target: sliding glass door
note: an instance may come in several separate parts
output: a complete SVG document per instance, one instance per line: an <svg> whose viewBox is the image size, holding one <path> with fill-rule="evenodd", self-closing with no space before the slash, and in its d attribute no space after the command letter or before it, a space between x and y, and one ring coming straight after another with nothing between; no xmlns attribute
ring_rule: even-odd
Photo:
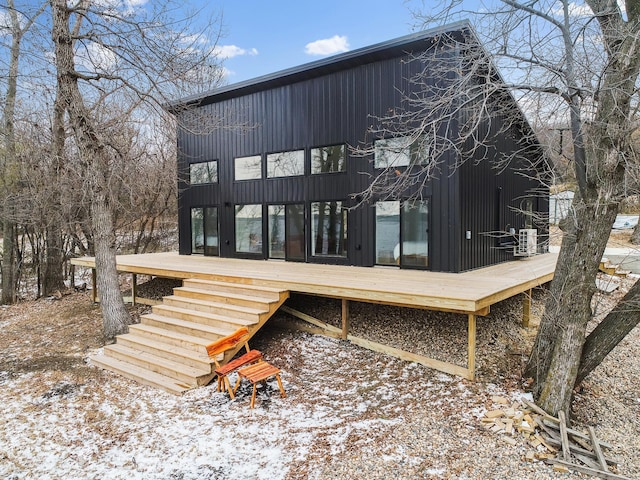
<svg viewBox="0 0 640 480"><path fill-rule="evenodd" d="M385 201L376 203L376 264L383 265L397 265L416 268L428 268L428 235L429 215L428 200L421 201L407 202L402 206L400 201Z"/></svg>
<svg viewBox="0 0 640 480"><path fill-rule="evenodd" d="M198 207L191 209L191 254L203 254L209 256L219 256L219 230L218 207Z"/></svg>
<svg viewBox="0 0 640 480"><path fill-rule="evenodd" d="M269 258L275 258L296 261L305 261L306 257L305 252L305 231L304 204L290 204L284 205L280 205L269 205L268 209L269 251Z"/></svg>

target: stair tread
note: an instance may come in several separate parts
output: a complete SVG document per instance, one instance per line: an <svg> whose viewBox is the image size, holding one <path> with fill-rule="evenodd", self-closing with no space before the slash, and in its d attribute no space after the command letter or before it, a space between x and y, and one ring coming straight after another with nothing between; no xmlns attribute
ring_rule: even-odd
<svg viewBox="0 0 640 480"><path fill-rule="evenodd" d="M114 358L103 355L98 355L91 358L91 363L95 365L109 370L132 379L138 382L162 388L173 393L182 393L195 387L172 378Z"/></svg>
<svg viewBox="0 0 640 480"><path fill-rule="evenodd" d="M247 284L242 284L231 282L225 282L209 280L201 279L184 279L183 284L191 283L195 283L204 285L217 286L227 286L236 287L239 289L262 291L274 293L281 293L286 291L286 289L282 289L275 287L263 286L259 285Z"/></svg>
<svg viewBox="0 0 640 480"><path fill-rule="evenodd" d="M203 289L182 286L174 288L174 296L178 296L182 297L182 295L176 295L176 293L186 292L207 295L224 296L230 299L234 299L259 303L263 303L266 305L279 301L276 299L271 300L263 297L254 296L246 294L238 293L226 292Z"/></svg>
<svg viewBox="0 0 640 480"><path fill-rule="evenodd" d="M182 356L193 360L212 363L208 356L203 353L199 353L192 350L164 342L156 340L134 333L130 333L117 336L118 341L123 340L151 347L159 351L166 352Z"/></svg>
<svg viewBox="0 0 640 480"><path fill-rule="evenodd" d="M234 330L230 328L218 327L181 319L170 317L155 313L141 315L141 322L145 318L150 318L168 324L192 329L201 331L221 337L226 336L234 332ZM171 310L176 309L183 310L186 312L192 312L194 311L183 309L179 309L179 307L171 307ZM204 312L195 312L199 317L202 313L203 316L211 316ZM212 342L209 341L207 344Z"/></svg>
<svg viewBox="0 0 640 480"><path fill-rule="evenodd" d="M152 363L168 370L172 370L179 373L193 377L197 377L210 374L210 372L206 370L193 367L157 356L149 352L116 343L104 347L105 356L108 356L108 351L116 351L120 353L134 356L139 359Z"/></svg>
<svg viewBox="0 0 640 480"><path fill-rule="evenodd" d="M132 330L157 335L169 337L180 341L187 342L205 347L212 342L211 340L196 336L182 333L172 330L140 323L140 324L129 325L129 330ZM195 325L201 325L200 323Z"/></svg>
<svg viewBox="0 0 640 480"><path fill-rule="evenodd" d="M172 311L178 313L188 314L197 317L209 318L211 320L215 321L217 320L236 324L242 326L248 326L256 324L258 320L250 320L226 316L221 314L190 309L171 305L162 304L157 306L159 311ZM198 322L190 322L194 324L200 325Z"/></svg>
<svg viewBox="0 0 640 480"><path fill-rule="evenodd" d="M229 310L233 310L245 313L259 315L268 311L268 308L263 309L241 306L230 303L219 302L199 299L182 296L172 295L166 296L163 300L169 299L170 300L175 300L198 305L215 307Z"/></svg>

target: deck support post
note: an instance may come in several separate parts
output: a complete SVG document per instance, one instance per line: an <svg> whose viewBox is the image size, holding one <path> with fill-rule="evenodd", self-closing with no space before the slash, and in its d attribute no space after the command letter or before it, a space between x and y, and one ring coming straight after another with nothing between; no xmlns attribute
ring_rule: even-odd
<svg viewBox="0 0 640 480"><path fill-rule="evenodd" d="M468 380L474 380L475 376L475 361L476 339L476 317L475 313L469 313L468 316Z"/></svg>
<svg viewBox="0 0 640 480"><path fill-rule="evenodd" d="M93 303L97 303L97 277L96 268L92 268L91 273L92 271L92 299Z"/></svg>
<svg viewBox="0 0 640 480"><path fill-rule="evenodd" d="M349 300L343 298L342 301L342 339L347 340L349 333L350 326L349 309Z"/></svg>
<svg viewBox="0 0 640 480"><path fill-rule="evenodd" d="M522 326L525 328L529 328L530 326L531 309L532 297L532 289L523 292L523 313Z"/></svg>
<svg viewBox="0 0 640 480"><path fill-rule="evenodd" d="M136 273L132 273L132 281L131 285L132 297L132 305L134 306L136 305L137 287L137 275Z"/></svg>

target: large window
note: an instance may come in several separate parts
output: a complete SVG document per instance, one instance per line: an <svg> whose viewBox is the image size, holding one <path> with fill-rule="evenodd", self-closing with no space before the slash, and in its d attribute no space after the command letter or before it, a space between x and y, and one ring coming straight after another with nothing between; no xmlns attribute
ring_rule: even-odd
<svg viewBox="0 0 640 480"><path fill-rule="evenodd" d="M191 185L213 183L218 183L218 164L216 160L203 162L189 164L189 181Z"/></svg>
<svg viewBox="0 0 640 480"><path fill-rule="evenodd" d="M375 158L374 162L375 168L384 168L408 166L412 164L425 163L428 157L427 153L423 150L424 146L420 140L415 140L411 137L407 136L399 136L375 141L374 146L374 152Z"/></svg>
<svg viewBox="0 0 640 480"><path fill-rule="evenodd" d="M219 255L219 236L218 207L198 207L191 209L191 250L192 254Z"/></svg>
<svg viewBox="0 0 640 480"><path fill-rule="evenodd" d="M262 168L261 155L256 155L252 156L235 158L234 163L234 180L245 180L258 179L262 178Z"/></svg>
<svg viewBox="0 0 640 480"><path fill-rule="evenodd" d="M317 256L333 256L346 257L347 253L347 210L342 208L342 201L328 201L326 202L315 202L311 203L312 255Z"/></svg>
<svg viewBox="0 0 640 480"><path fill-rule="evenodd" d="M262 205L258 204L250 204L246 205L237 205L235 208L235 249L237 253L262 253Z"/></svg>
<svg viewBox="0 0 640 480"><path fill-rule="evenodd" d="M212 256L217 256L220 254L219 249L219 232L218 207L208 207L204 209L204 237L205 241L204 250L205 255Z"/></svg>
<svg viewBox="0 0 640 480"><path fill-rule="evenodd" d="M427 200L406 203L403 205L401 222L402 228L402 236L401 265L415 267L428 267L428 215L429 209Z"/></svg>
<svg viewBox="0 0 640 480"><path fill-rule="evenodd" d="M420 268L428 268L428 243L429 209L427 200L408 202L403 205L398 201L386 201L376 203L376 263L383 265L397 265Z"/></svg>
<svg viewBox="0 0 640 480"><path fill-rule="evenodd" d="M269 257L283 259L305 261L305 255L304 204L288 204L286 205L272 205L268 206L269 218Z"/></svg>
<svg viewBox="0 0 640 480"><path fill-rule="evenodd" d="M338 172L342 172L346 171L346 150L345 145L333 145L335 146L330 146L315 148L311 149L311 173L316 174Z"/></svg>
<svg viewBox="0 0 640 480"><path fill-rule="evenodd" d="M400 202L395 201L376 202L376 263L382 265L392 265L399 264L400 219Z"/></svg>
<svg viewBox="0 0 640 480"><path fill-rule="evenodd" d="M305 175L304 174L304 150L297 150L295 151L272 153L267 155L267 178Z"/></svg>
<svg viewBox="0 0 640 480"><path fill-rule="evenodd" d="M191 254L204 254L204 215L203 208L191 208Z"/></svg>

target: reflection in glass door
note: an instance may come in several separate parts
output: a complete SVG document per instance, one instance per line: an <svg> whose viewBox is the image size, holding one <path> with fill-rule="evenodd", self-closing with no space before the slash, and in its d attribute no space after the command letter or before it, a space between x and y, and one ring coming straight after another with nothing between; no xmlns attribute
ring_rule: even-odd
<svg viewBox="0 0 640 480"><path fill-rule="evenodd" d="M400 201L382 201L376 203L376 264L383 265L396 265L400 263Z"/></svg>
<svg viewBox="0 0 640 480"><path fill-rule="evenodd" d="M208 256L219 256L219 238L218 207L208 207L204 209L204 238L205 242L204 249L204 254Z"/></svg>
<svg viewBox="0 0 640 480"><path fill-rule="evenodd" d="M203 216L203 208L191 208L191 254L204 254L204 236L203 227L204 223Z"/></svg>
<svg viewBox="0 0 640 480"><path fill-rule="evenodd" d="M235 210L235 247L236 253L257 255L262 254L263 250L262 242L263 238L262 227L262 204L246 204L244 205L236 205Z"/></svg>
<svg viewBox="0 0 640 480"><path fill-rule="evenodd" d="M428 200L403 204L399 201L384 201L376 203L376 264L383 265L398 265L417 268L428 268Z"/></svg>
<svg viewBox="0 0 640 480"><path fill-rule="evenodd" d="M269 253L269 258L274 258L301 261L305 261L305 240L304 217L304 204L289 204L287 205L269 205L268 209Z"/></svg>
<svg viewBox="0 0 640 480"><path fill-rule="evenodd" d="M402 210L402 242L401 265L406 266L428 268L428 202L423 200L404 204Z"/></svg>
<svg viewBox="0 0 640 480"><path fill-rule="evenodd" d="M219 256L219 236L218 207L198 207L191 209L191 254L203 254L209 256Z"/></svg>

